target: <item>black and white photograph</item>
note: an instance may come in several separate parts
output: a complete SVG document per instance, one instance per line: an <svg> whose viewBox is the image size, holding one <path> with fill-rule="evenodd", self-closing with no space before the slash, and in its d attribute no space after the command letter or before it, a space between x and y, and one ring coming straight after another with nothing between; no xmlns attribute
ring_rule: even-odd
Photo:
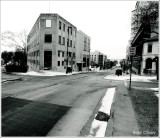
<svg viewBox="0 0 160 138"><path fill-rule="evenodd" d="M103 137L159 137L159 0L143 1L128 0L124 1L92 0L34 0L36 1L28 0L21 1L11 0L0 0L1 12L0 19L1 29L1 127L1 137Z"/></svg>

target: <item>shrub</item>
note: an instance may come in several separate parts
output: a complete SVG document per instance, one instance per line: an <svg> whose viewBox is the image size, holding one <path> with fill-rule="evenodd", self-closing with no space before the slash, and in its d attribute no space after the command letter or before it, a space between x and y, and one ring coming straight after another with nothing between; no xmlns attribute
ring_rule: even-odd
<svg viewBox="0 0 160 138"><path fill-rule="evenodd" d="M6 71L9 72L27 72L28 70L28 65L19 65L13 64L9 64L5 66Z"/></svg>

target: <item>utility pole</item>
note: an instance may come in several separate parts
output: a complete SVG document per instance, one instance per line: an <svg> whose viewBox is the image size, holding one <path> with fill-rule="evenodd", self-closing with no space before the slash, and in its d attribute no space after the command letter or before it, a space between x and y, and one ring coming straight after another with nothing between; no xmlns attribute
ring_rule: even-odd
<svg viewBox="0 0 160 138"><path fill-rule="evenodd" d="M90 50L91 50L89 46L89 62L88 71L89 73L90 61Z"/></svg>
<svg viewBox="0 0 160 138"><path fill-rule="evenodd" d="M67 49L67 53L66 66L66 74L68 74L68 52L69 40L69 29L73 27L69 27L69 25L67 31L68 29L68 38Z"/></svg>
<svg viewBox="0 0 160 138"><path fill-rule="evenodd" d="M134 57L130 56L130 63L131 61L130 66L130 81L129 86L129 90L131 90L131 80L132 68L132 58Z"/></svg>
<svg viewBox="0 0 160 138"><path fill-rule="evenodd" d="M129 90L131 90L131 81L132 67L133 57L136 53L136 48L135 47L131 47L129 48L130 62L130 79Z"/></svg>

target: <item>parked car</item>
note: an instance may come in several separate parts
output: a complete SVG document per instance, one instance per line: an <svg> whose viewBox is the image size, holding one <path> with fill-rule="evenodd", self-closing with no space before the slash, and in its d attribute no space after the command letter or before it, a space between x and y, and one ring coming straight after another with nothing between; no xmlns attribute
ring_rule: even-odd
<svg viewBox="0 0 160 138"><path fill-rule="evenodd" d="M115 73L115 75L119 75L117 76L122 75L122 69L117 69Z"/></svg>

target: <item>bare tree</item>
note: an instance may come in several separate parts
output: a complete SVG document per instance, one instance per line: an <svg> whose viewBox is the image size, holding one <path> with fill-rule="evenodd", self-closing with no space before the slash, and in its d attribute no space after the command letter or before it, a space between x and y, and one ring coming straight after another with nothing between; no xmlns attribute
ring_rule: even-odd
<svg viewBox="0 0 160 138"><path fill-rule="evenodd" d="M132 18L132 33L135 34L136 34L140 26L143 25L150 24L151 28L153 25L155 28L156 24L158 26L159 9L159 1L138 1L136 4L135 10L131 12L133 13ZM154 32L158 34L158 31Z"/></svg>
<svg viewBox="0 0 160 138"><path fill-rule="evenodd" d="M25 53L27 50L27 34L25 30L17 34L10 31L3 32L1 35L1 45L7 47L5 46L10 47L15 47L17 49L23 50Z"/></svg>

